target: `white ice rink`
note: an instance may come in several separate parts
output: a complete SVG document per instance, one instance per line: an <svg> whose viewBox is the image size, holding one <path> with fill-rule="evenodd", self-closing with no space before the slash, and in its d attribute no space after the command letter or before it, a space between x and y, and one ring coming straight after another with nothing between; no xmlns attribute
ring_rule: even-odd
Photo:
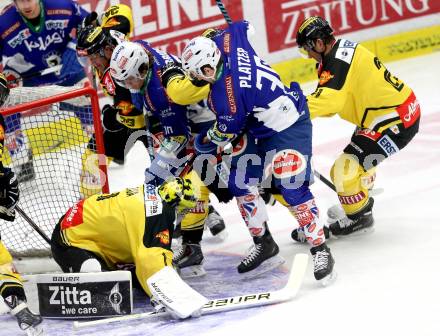
<svg viewBox="0 0 440 336"><path fill-rule="evenodd" d="M440 51L429 55L387 64L390 71L414 89L422 108L422 118L419 134L403 151L385 161L378 169L376 187L385 189L383 193L375 197L375 232L367 235L328 241L336 260L337 280L331 287L321 288L314 279L311 260L303 284L296 299L290 302L273 306L219 314L181 322L173 322L163 319L116 324L74 333L70 321L44 321L45 335L167 335L191 336L200 335L287 335L364 336L381 335L418 336L440 336L440 325L438 319L440 312L440 212L438 208L440 195ZM296 224L285 208L279 205L269 209L271 231L281 250L281 254L288 260L284 268L252 281L241 281L235 271L235 267L251 243L251 239L237 211L235 202L218 206L226 221L229 235L224 243L216 243L207 231L204 247L208 277L190 283L207 297L224 297L280 288L286 281L287 267L296 253L308 251L308 247L293 242L289 234ZM326 176L334 160L348 142L354 126L335 118L314 120L314 163L317 170ZM124 168L110 170L111 191L142 183L147 153L138 143L129 154ZM312 187L322 214L326 212L327 207L337 202L337 196L318 180ZM20 335L17 324L9 315L0 316L0 335ZM147 310L145 298L138 294L135 301L136 312ZM303 86L307 93L314 89L312 84Z"/></svg>

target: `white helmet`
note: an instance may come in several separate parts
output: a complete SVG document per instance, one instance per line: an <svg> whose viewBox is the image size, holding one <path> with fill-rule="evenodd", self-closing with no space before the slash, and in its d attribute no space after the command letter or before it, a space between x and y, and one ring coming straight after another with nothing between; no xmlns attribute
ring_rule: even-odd
<svg viewBox="0 0 440 336"><path fill-rule="evenodd" d="M149 58L146 50L138 43L124 41L116 46L112 54L110 65L110 73L118 82L123 83L127 78L132 77L140 79L143 79L147 76L145 71L150 67Z"/></svg>
<svg viewBox="0 0 440 336"><path fill-rule="evenodd" d="M181 58L182 68L188 73L193 76L201 77L201 78L209 80L215 80L218 65L221 57L221 53L212 39L200 36L191 40L184 49ZM206 76L202 70L202 68L207 65L209 66L214 70L214 74L211 76Z"/></svg>

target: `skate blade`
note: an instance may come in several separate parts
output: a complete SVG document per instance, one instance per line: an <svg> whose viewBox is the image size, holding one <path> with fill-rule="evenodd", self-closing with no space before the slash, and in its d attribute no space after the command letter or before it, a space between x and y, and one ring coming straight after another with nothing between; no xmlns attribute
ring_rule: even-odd
<svg viewBox="0 0 440 336"><path fill-rule="evenodd" d="M336 271L332 271L332 273L331 273L322 279L317 282L321 285L321 286L326 287L332 284L336 281L337 277L337 275Z"/></svg>
<svg viewBox="0 0 440 336"><path fill-rule="evenodd" d="M241 280L245 280L252 279L270 271L285 263L285 259L277 254L261 263L258 267L250 271L243 273L239 273L241 277Z"/></svg>
<svg viewBox="0 0 440 336"><path fill-rule="evenodd" d="M190 278L194 278L204 276L206 275L206 271L203 266L204 265L196 265L192 266L187 266L189 267L180 268L180 274L181 278L186 279Z"/></svg>
<svg viewBox="0 0 440 336"><path fill-rule="evenodd" d="M45 334L43 328L40 326L32 327L32 326L26 329L26 335L29 336L44 336Z"/></svg>
<svg viewBox="0 0 440 336"><path fill-rule="evenodd" d="M372 227L361 229L350 234L344 235L335 235L330 232L330 238L335 239L344 239L352 237L358 237L371 234L374 233L375 229L373 225Z"/></svg>

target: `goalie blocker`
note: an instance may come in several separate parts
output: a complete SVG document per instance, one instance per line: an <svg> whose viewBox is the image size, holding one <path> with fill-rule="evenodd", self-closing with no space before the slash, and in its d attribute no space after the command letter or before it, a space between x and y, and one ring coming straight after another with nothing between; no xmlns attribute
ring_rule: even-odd
<svg viewBox="0 0 440 336"><path fill-rule="evenodd" d="M131 273L128 271L114 271L112 272L84 273L52 274L42 274L34 275L29 277L31 284L36 285L38 296L39 313L46 318L51 318L68 319L107 317L131 314L133 306Z"/></svg>

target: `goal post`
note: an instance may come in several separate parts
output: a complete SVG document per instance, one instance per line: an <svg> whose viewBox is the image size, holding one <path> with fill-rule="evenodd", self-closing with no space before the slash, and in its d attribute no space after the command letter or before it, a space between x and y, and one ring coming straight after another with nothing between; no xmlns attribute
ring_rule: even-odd
<svg viewBox="0 0 440 336"><path fill-rule="evenodd" d="M99 100L96 91L90 85L82 87L69 87L53 86L13 88L7 101L0 111L6 122L5 137L4 164L11 167L18 177L20 193L19 205L49 238L60 218L75 202L96 193L109 191ZM17 212L15 221L11 223L0 220L1 239L13 256L18 257L50 256L50 247Z"/></svg>

